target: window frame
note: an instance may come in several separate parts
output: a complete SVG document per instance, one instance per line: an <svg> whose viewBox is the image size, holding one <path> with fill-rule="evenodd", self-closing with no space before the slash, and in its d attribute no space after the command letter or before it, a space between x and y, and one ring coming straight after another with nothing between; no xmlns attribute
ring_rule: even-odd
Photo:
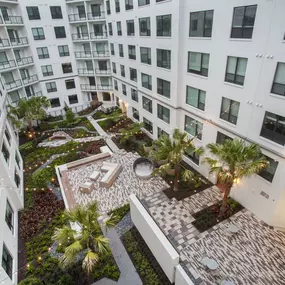
<svg viewBox="0 0 285 285"><path fill-rule="evenodd" d="M141 73L141 83L142 87L148 89L148 90L152 90L152 76L148 74L144 73ZM143 80L143 77L146 77L148 79L147 82L148 83L145 83L146 81Z"/></svg>
<svg viewBox="0 0 285 285"><path fill-rule="evenodd" d="M79 104L77 103L79 102L77 94L70 94L72 95L68 95L69 104L71 105L75 104ZM75 97L76 95L76 100L72 99L71 101L71 97Z"/></svg>
<svg viewBox="0 0 285 285"><path fill-rule="evenodd" d="M57 86L55 81L50 81L52 82L47 82L45 83L46 87L47 93L57 92Z"/></svg>
<svg viewBox="0 0 285 285"><path fill-rule="evenodd" d="M279 83L275 82L278 71L279 66L284 65L284 69L285 67L285 63L281 62L277 62L277 63L274 76L271 89L271 93L279 96L285 96L285 73L284 76L284 85L283 83ZM282 86L283 90L283 94L277 93L279 92L274 91L274 85L278 85L277 84Z"/></svg>
<svg viewBox="0 0 285 285"><path fill-rule="evenodd" d="M29 20L40 20L41 18L38 6L26 6L26 9ZM29 9L32 9L32 13L29 13ZM35 13L33 12L38 11Z"/></svg>
<svg viewBox="0 0 285 285"><path fill-rule="evenodd" d="M190 51L188 51L188 58L187 71L188 73L197 74L204 77L208 77L209 72L210 58L210 54L198 52ZM191 52L193 55L193 53L197 54L201 54L200 66L200 70L198 73L198 71L194 69L190 69L190 56ZM206 69L204 67L204 69L206 72L203 71L203 58L206 55L208 55L208 68Z"/></svg>
<svg viewBox="0 0 285 285"><path fill-rule="evenodd" d="M61 6L50 6L50 11L52 20L53 19L63 19L62 11ZM60 10L60 14L59 12ZM56 11L57 10L59 11Z"/></svg>
<svg viewBox="0 0 285 285"><path fill-rule="evenodd" d="M49 52L48 47L37 47L36 50L37 50L37 54L39 59L44 59L49 58ZM39 54L39 49L41 52L41 54ZM45 51L47 52L44 52Z"/></svg>
<svg viewBox="0 0 285 285"><path fill-rule="evenodd" d="M203 111L205 111L205 103L204 103L200 101L201 97L201 94L203 91L205 96L204 101L206 101L206 91L190 86L186 85L186 104L193 107ZM188 91L190 88L198 90L198 93L197 106L190 104L190 102L188 102Z"/></svg>
<svg viewBox="0 0 285 285"><path fill-rule="evenodd" d="M171 50L161 49L156 49L157 53L156 52L157 58L157 67L166 69L171 70ZM168 58L166 59L168 60L164 60L164 57ZM161 59L161 60L158 59L162 58Z"/></svg>
<svg viewBox="0 0 285 285"><path fill-rule="evenodd" d="M143 109L147 111L152 114L153 112L153 106L152 102L153 104L152 100L144 96L142 96L142 105ZM146 107L147 106L149 107Z"/></svg>
<svg viewBox="0 0 285 285"><path fill-rule="evenodd" d="M41 66L42 73L44 77L49 76L53 76L54 75L52 65L45 65ZM51 70L52 71L48 71L44 72L43 69L44 67L47 71L49 66Z"/></svg>
<svg viewBox="0 0 285 285"><path fill-rule="evenodd" d="M163 121L168 124L170 123L170 109L162 105L158 104L157 105L157 117Z"/></svg>
<svg viewBox="0 0 285 285"><path fill-rule="evenodd" d="M157 78L157 92L158 94L167 98L170 98L171 88L171 82L160 78ZM167 89L166 87L166 89L164 88L164 84L166 84L169 83L169 93L165 94L164 90L168 90ZM160 86L159 82L161 82L161 86L163 87L159 88Z"/></svg>
<svg viewBox="0 0 285 285"><path fill-rule="evenodd" d="M227 58L227 62L225 76L225 82L229 82L229 83L238 85L243 86L244 86L244 82L246 74L248 60L247 58L231 56L228 56ZM246 67L244 72L244 76L238 75L237 74L238 69L240 61L246 59ZM230 58L236 58L235 73L233 74L228 72L229 62ZM234 80L229 80L227 77L229 74L234 76ZM237 79L238 76L243 78L242 83L240 83Z"/></svg>
<svg viewBox="0 0 285 285"><path fill-rule="evenodd" d="M45 40L45 36L44 29L43 27L33 27L32 30L33 39L36 40ZM34 34L34 32L35 30L37 35ZM39 31L42 31L42 34L39 33Z"/></svg>
<svg viewBox="0 0 285 285"><path fill-rule="evenodd" d="M184 131L191 135L192 136L200 140L202 140L203 127L203 123L193 118L186 115L185 114L184 125ZM193 122L195 125L195 133L193 134L187 129L187 125L189 120ZM201 131L199 133L199 129L200 127ZM191 126L191 123L190 124Z"/></svg>
<svg viewBox="0 0 285 285"><path fill-rule="evenodd" d="M212 36L213 24L214 14L214 10L212 9L213 10L208 10L200 11L190 12L190 16L189 31L189 37L193 37L193 38L197 37L206 38L211 38ZM191 31L192 22L191 17L195 14L200 14L198 13L203 13L203 34L201 35L195 35L191 34L192 29ZM208 12L212 12L212 19L210 31L209 36L205 35L206 34L205 31L206 29L210 29L206 27L207 24L205 18L206 20L206 13ZM197 20L197 24L199 24L198 22Z"/></svg>
<svg viewBox="0 0 285 285"><path fill-rule="evenodd" d="M172 16L171 14L167 14L165 15L157 15L156 18L156 36L159 37L171 37L172 31ZM167 18L165 17L170 18L170 30L166 31L164 29L167 25L164 24L164 21L167 21L163 18ZM161 21L160 27L162 28L160 29L158 29L158 21Z"/></svg>
<svg viewBox="0 0 285 285"><path fill-rule="evenodd" d="M144 129L146 130L151 134L153 134L153 123L147 119L148 118L143 117L143 121Z"/></svg>
<svg viewBox="0 0 285 285"><path fill-rule="evenodd" d="M140 59L141 63L142 63L146 64L151 65L151 48L149 47L140 47ZM147 62L143 61L143 56L147 55L145 56L147 56L147 61L145 61ZM144 49L147 50L147 53L142 53L143 48Z"/></svg>
<svg viewBox="0 0 285 285"><path fill-rule="evenodd" d="M14 259L12 255L8 249L5 243L3 242L2 259L2 263L1 263L4 270L11 280L13 279L13 261ZM5 258L4 260L4 253L9 258Z"/></svg>
<svg viewBox="0 0 285 285"><path fill-rule="evenodd" d="M222 97L222 100L220 114L220 119L224 120L225 121L234 125L236 125L237 124L239 111L240 106L240 102L230 99L226 97ZM223 111L223 105L224 99L227 100L231 101L230 102L228 113L224 112ZM233 115L232 112L232 107L234 103L238 103L238 109L237 116ZM234 117L235 119L235 123L231 122L231 117ZM221 116L225 114L227 114L228 119L224 119L226 118Z"/></svg>
<svg viewBox="0 0 285 285"><path fill-rule="evenodd" d="M135 36L135 23L133 19L129 20L126 20L127 32L127 36Z"/></svg>
<svg viewBox="0 0 285 285"><path fill-rule="evenodd" d="M273 182L275 174L277 170L279 163L276 159L275 161L274 159L263 154L263 155L269 163L267 167L261 170L258 174L261 177L271 183ZM269 172L268 173L268 169L271 167L275 168L273 174Z"/></svg>
<svg viewBox="0 0 285 285"><path fill-rule="evenodd" d="M65 82L66 90L75 89L76 87L75 80L73 79L69 79L65 80Z"/></svg>
<svg viewBox="0 0 285 285"><path fill-rule="evenodd" d="M128 45L128 58L134 60L136 60L136 46L134 45Z"/></svg>
<svg viewBox="0 0 285 285"><path fill-rule="evenodd" d="M59 45L58 48L59 56L62 57L66 56L70 56L69 47L68 45ZM66 48L64 47L67 47L67 51L63 50ZM63 51L63 52L60 51L60 47Z"/></svg>
<svg viewBox="0 0 285 285"><path fill-rule="evenodd" d="M148 37L151 36L151 21L150 17L141 17L143 18L139 18L139 30L140 36ZM146 24L146 28L145 31L142 31L142 28L144 28L143 23L144 20Z"/></svg>
<svg viewBox="0 0 285 285"><path fill-rule="evenodd" d="M62 68L62 71L64 74L69 73L73 73L72 63L70 62L68 63L63 63L61 64ZM69 71L66 71L67 70Z"/></svg>
<svg viewBox="0 0 285 285"><path fill-rule="evenodd" d="M56 108L61 106L61 103L59 97L54 97L56 98L51 98L49 99L51 108ZM53 106L52 100L56 100L57 103L56 106Z"/></svg>
<svg viewBox="0 0 285 285"><path fill-rule="evenodd" d="M15 221L14 220L15 218L14 211L8 199L7 198L6 202L5 219L6 223L10 230L11 230L12 234L14 234L14 225ZM12 214L11 216L7 216L11 214ZM11 211L8 211L9 210Z"/></svg>
<svg viewBox="0 0 285 285"><path fill-rule="evenodd" d="M129 67L131 68L129 68L130 74L130 80L136 82L137 82L138 78L137 73L137 69ZM136 76L133 78L132 79L132 75L134 72Z"/></svg>
<svg viewBox="0 0 285 285"><path fill-rule="evenodd" d="M56 39L62 38L66 38L66 35L65 26L55 26L54 29Z"/></svg>
<svg viewBox="0 0 285 285"><path fill-rule="evenodd" d="M133 101L138 102L139 102L138 91L135 89L131 88L131 97Z"/></svg>

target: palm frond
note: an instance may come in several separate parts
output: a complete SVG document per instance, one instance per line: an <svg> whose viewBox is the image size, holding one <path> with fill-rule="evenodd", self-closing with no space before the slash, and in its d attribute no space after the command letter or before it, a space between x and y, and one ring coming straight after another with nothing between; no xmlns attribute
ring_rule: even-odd
<svg viewBox="0 0 285 285"><path fill-rule="evenodd" d="M193 172L187 169L185 169L182 173L182 180L185 181L190 181L195 175Z"/></svg>
<svg viewBox="0 0 285 285"><path fill-rule="evenodd" d="M89 275L93 270L94 266L96 265L99 260L99 255L96 253L90 250L88 250L83 261L82 266L83 270L85 270Z"/></svg>
<svg viewBox="0 0 285 285"><path fill-rule="evenodd" d="M119 217L114 215L113 212L105 222L105 225L107 229L115 227L115 226L119 221Z"/></svg>
<svg viewBox="0 0 285 285"><path fill-rule="evenodd" d="M65 226L59 229L56 229L56 230L51 238L55 241L62 244L68 244L74 237L74 236L77 232L74 230L69 227L71 226Z"/></svg>
<svg viewBox="0 0 285 285"><path fill-rule="evenodd" d="M98 253L102 253L101 254L109 251L109 239L101 235L97 236L94 240L94 243L98 251Z"/></svg>

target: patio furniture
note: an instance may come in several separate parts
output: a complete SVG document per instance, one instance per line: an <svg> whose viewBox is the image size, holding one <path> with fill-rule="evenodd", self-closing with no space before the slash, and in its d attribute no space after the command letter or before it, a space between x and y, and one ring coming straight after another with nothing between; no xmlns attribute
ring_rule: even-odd
<svg viewBox="0 0 285 285"><path fill-rule="evenodd" d="M103 164L100 171L107 172L98 184L102 187L111 187L115 180L119 175L122 170L122 166L119 164L115 163L103 162Z"/></svg>
<svg viewBox="0 0 285 285"><path fill-rule="evenodd" d="M237 285L233 282L228 280L223 280L221 283L221 285Z"/></svg>
<svg viewBox="0 0 285 285"><path fill-rule="evenodd" d="M93 171L89 178L93 181L95 182L98 178L100 174L98 171Z"/></svg>
<svg viewBox="0 0 285 285"><path fill-rule="evenodd" d="M202 257L201 263L207 267L208 269L212 270L216 270L218 267L219 266L217 262L213 259L208 257L204 257L203 259Z"/></svg>
<svg viewBox="0 0 285 285"><path fill-rule="evenodd" d="M93 182L86 182L84 183L79 185L79 189L82 193L89 194L93 191L93 186L94 186Z"/></svg>
<svg viewBox="0 0 285 285"><path fill-rule="evenodd" d="M150 159L141 157L141 158L136 159L133 164L133 169L135 173L138 178L147 179L148 179L153 176L152 175L154 167L153 163Z"/></svg>

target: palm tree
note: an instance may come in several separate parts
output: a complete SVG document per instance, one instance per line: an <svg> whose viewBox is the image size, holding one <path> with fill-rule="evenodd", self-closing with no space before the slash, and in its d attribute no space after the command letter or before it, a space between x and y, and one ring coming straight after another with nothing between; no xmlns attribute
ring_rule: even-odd
<svg viewBox="0 0 285 285"><path fill-rule="evenodd" d="M210 173L217 173L217 181L224 185L225 189L221 209L221 213L225 212L227 205L227 200L229 196L234 183L241 179L245 177L249 177L260 172L264 168L268 165L268 162L262 154L260 149L258 145L254 144L250 144L246 145L244 141L239 139L232 140L227 140L222 144L216 143L208 144L207 147L211 154L216 158L210 157L204 158L204 162L208 163L210 167Z"/></svg>
<svg viewBox="0 0 285 285"><path fill-rule="evenodd" d="M185 152L191 153L195 152L199 155L202 154L203 150L202 148L196 148L193 143L194 138L190 139L186 133L182 132L178 129L175 129L172 138L166 135L162 135L158 140L154 141L153 146L153 151L150 152L150 157L157 161L162 161L164 162L159 168L155 169L154 174L167 173L173 172L174 176L174 186L173 190L178 192L179 188L179 180L182 172L182 180L189 180L194 177L194 173L187 169L181 165Z"/></svg>
<svg viewBox="0 0 285 285"><path fill-rule="evenodd" d="M121 129L120 132L121 137L120 142L121 143L127 143L131 138L137 134L142 132L141 129L143 127L143 123L136 123L138 122L131 124L132 125L127 128Z"/></svg>
<svg viewBox="0 0 285 285"><path fill-rule="evenodd" d="M11 121L17 128L21 128L28 127L28 129L32 132L33 132L33 128L32 121L35 120L41 120L45 118L47 114L46 111L47 108L50 107L50 101L44 96L38 97L34 96L27 100L26 98L22 98L18 101L17 106L8 105L8 117Z"/></svg>
<svg viewBox="0 0 285 285"><path fill-rule="evenodd" d="M68 224L61 228L56 230L52 238L65 248L64 253L60 261L61 266L64 268L78 261L81 252L84 257L82 264L83 269L89 274L91 273L94 267L99 260L101 255L109 251L109 240L103 236L100 226L97 220L99 216L97 202L95 201L86 206L79 206L70 211L66 211L65 214L67 218ZM105 223L106 228L114 227L117 221L117 217L111 215L109 219ZM70 224L77 226L78 230L73 229Z"/></svg>

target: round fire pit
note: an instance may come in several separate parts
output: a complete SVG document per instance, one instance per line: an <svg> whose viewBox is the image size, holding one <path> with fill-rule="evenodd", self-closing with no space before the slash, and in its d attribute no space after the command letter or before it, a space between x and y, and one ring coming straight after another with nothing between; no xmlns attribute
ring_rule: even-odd
<svg viewBox="0 0 285 285"><path fill-rule="evenodd" d="M152 173L154 169L154 165L152 161L150 159L141 157L141 158L136 159L133 164L133 169L137 177L143 179L149 179L151 176L152 178Z"/></svg>

